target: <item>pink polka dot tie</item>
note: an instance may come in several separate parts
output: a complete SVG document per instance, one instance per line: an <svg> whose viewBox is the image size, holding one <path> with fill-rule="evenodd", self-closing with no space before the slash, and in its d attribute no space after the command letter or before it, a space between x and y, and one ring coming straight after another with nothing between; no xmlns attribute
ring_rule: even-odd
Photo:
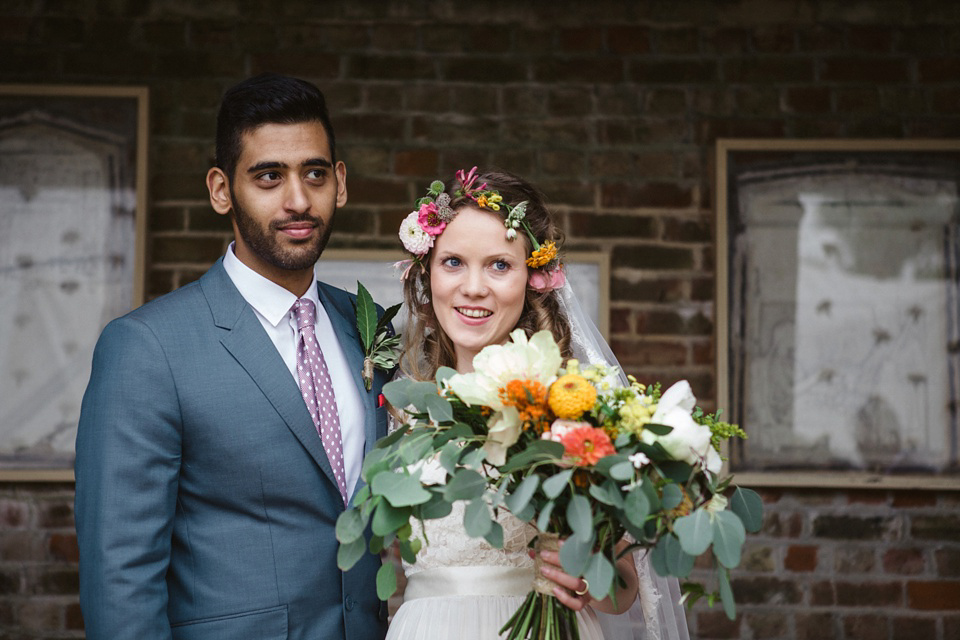
<svg viewBox="0 0 960 640"><path fill-rule="evenodd" d="M338 487L345 504L347 500L341 433L339 418L332 381L329 371L315 334L316 309L314 303L308 299L300 298L294 304L292 308L300 333L297 349L297 376L301 392L322 442L337 481Z"/></svg>

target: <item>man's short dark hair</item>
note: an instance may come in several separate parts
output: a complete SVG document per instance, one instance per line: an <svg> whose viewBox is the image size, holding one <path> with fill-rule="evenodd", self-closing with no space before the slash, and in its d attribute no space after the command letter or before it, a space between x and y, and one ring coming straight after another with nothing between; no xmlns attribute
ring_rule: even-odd
<svg viewBox="0 0 960 640"><path fill-rule="evenodd" d="M222 99L217 119L216 144L216 164L232 182L240 154L242 135L264 124L295 124L317 121L321 123L328 137L332 163L336 164L335 137L323 94L316 86L304 80L272 73L264 73L241 82L227 90Z"/></svg>

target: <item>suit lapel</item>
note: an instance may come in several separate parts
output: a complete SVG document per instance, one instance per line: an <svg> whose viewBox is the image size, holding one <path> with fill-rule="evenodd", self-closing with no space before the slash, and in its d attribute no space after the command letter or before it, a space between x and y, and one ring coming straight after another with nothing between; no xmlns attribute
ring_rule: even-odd
<svg viewBox="0 0 960 640"><path fill-rule="evenodd" d="M214 324L224 330L220 341L254 381L291 431L335 486L336 479L312 420L295 382L285 364L251 308L236 289L219 261L199 282L213 314Z"/></svg>

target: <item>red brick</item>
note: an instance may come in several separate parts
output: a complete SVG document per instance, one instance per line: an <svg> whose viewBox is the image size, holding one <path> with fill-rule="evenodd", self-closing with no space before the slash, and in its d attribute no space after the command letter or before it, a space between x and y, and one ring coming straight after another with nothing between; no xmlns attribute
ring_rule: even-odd
<svg viewBox="0 0 960 640"><path fill-rule="evenodd" d="M415 149L411 150L397 151L394 157L394 171L397 175L414 176L433 178L437 175L438 165L438 154L436 150L428 149Z"/></svg>
<svg viewBox="0 0 960 640"><path fill-rule="evenodd" d="M889 549L883 555L883 565L884 569L887 573L900 574L918 574L923 572L925 567L924 555L922 550L918 549Z"/></svg>
<svg viewBox="0 0 960 640"><path fill-rule="evenodd" d="M668 208L688 208L692 203L692 192L689 187L673 183L661 182L652 182L639 186L624 184L604 184L601 191L601 202L604 207L645 207Z"/></svg>
<svg viewBox="0 0 960 640"><path fill-rule="evenodd" d="M726 614L720 611L707 611L696 613L697 633L697 637L703 640L714 639L720 640L725 639L734 639L742 637L740 630L742 617L738 616L733 620L729 619Z"/></svg>
<svg viewBox="0 0 960 640"><path fill-rule="evenodd" d="M955 83L960 74L960 60L955 56L943 57L921 59L918 63L918 68L919 80L924 83L941 82Z"/></svg>
<svg viewBox="0 0 960 640"><path fill-rule="evenodd" d="M84 628L84 622L81 609L79 603L72 603L66 607L65 614L65 628L68 630L77 630L82 631Z"/></svg>
<svg viewBox="0 0 960 640"><path fill-rule="evenodd" d="M935 492L929 491L897 491L893 493L892 507L897 508L926 507L936 506L937 496Z"/></svg>
<svg viewBox="0 0 960 640"><path fill-rule="evenodd" d="M809 87L797 87L787 88L784 92L785 103L787 108L793 112L802 113L828 113L831 109L831 90L825 87L819 87L811 86Z"/></svg>
<svg viewBox="0 0 960 640"><path fill-rule="evenodd" d="M818 548L814 546L796 545L791 545L788 549L784 561L784 566L787 570L797 572L810 572L815 570L817 566L817 554Z"/></svg>
<svg viewBox="0 0 960 640"><path fill-rule="evenodd" d="M782 54L794 52L796 48L796 30L792 26L782 25L765 25L756 28L752 34L751 39L754 49L759 52L766 53L778 53Z"/></svg>
<svg viewBox="0 0 960 640"><path fill-rule="evenodd" d="M907 83L910 79L908 61L904 58L850 57L831 57L824 60L822 64L821 75L821 80L829 82L844 82L872 84Z"/></svg>
<svg viewBox="0 0 960 640"><path fill-rule="evenodd" d="M884 583L862 582L857 583L847 582L836 582L835 587L837 605L843 606L862 607L879 607L888 606L893 607L902 606L903 600L903 588L901 583L897 582Z"/></svg>
<svg viewBox="0 0 960 640"><path fill-rule="evenodd" d="M907 596L909 608L919 610L960 610L960 581L912 581L907 583Z"/></svg>
<svg viewBox="0 0 960 640"><path fill-rule="evenodd" d="M813 60L784 56L759 58L753 57L724 60L722 67L724 81L738 83L808 83L814 81L814 65Z"/></svg>
<svg viewBox="0 0 960 640"><path fill-rule="evenodd" d="M761 640L784 637L788 631L789 623L789 619L780 611L775 612L759 613L749 613L745 614L745 618L746 626L750 628L752 632L750 637Z"/></svg>
<svg viewBox="0 0 960 640"><path fill-rule="evenodd" d="M943 577L960 577L960 549L936 549L935 556L937 575Z"/></svg>
<svg viewBox="0 0 960 640"><path fill-rule="evenodd" d="M611 308L610 313L610 331L612 334L623 333L633 333L632 323L631 319L632 313L631 309L619 308Z"/></svg>
<svg viewBox="0 0 960 640"><path fill-rule="evenodd" d="M72 534L68 535L63 535L55 534L50 536L49 545L49 549L51 554L55 559L73 563L78 562L79 555L76 535Z"/></svg>
<svg viewBox="0 0 960 640"><path fill-rule="evenodd" d="M888 629L889 624L888 619L877 615L853 615L846 618L843 622L844 633L847 640L887 640L889 632Z"/></svg>
<svg viewBox="0 0 960 640"><path fill-rule="evenodd" d="M930 618L908 617L898 617L892 619L892 631L891 640L925 640L932 639L937 637L937 620ZM941 637L947 638L954 637L945 635Z"/></svg>
<svg viewBox="0 0 960 640"><path fill-rule="evenodd" d="M882 505L887 503L888 499L888 495L886 491L868 490L851 490L847 492L847 500L848 504Z"/></svg>
<svg viewBox="0 0 960 640"><path fill-rule="evenodd" d="M626 26L621 27L609 27L607 30L607 40L608 46L611 52L617 54L637 54L650 52L651 48L650 43L649 31L646 27Z"/></svg>
<svg viewBox="0 0 960 640"><path fill-rule="evenodd" d="M836 616L829 613L796 613L795 618L796 640L834 640L840 638L841 634L838 628L839 626Z"/></svg>
<svg viewBox="0 0 960 640"><path fill-rule="evenodd" d="M642 339L638 340L614 339L611 343L611 347L625 366L679 366L687 363L687 347L681 343Z"/></svg>
<svg viewBox="0 0 960 640"><path fill-rule="evenodd" d="M23 502L7 500L0 500L0 525L4 528L18 528L27 526L29 518L30 509L27 503Z"/></svg>
<svg viewBox="0 0 960 640"><path fill-rule="evenodd" d="M881 53L892 51L896 33L893 29L876 26L865 26L857 25L849 28L847 32L847 38L849 47L858 51Z"/></svg>
<svg viewBox="0 0 960 640"><path fill-rule="evenodd" d="M688 28L674 28L672 29L658 29L651 32L655 52L660 55L685 54L699 54L699 35L697 30Z"/></svg>
<svg viewBox="0 0 960 640"><path fill-rule="evenodd" d="M348 180L348 193L351 204L389 204L402 203L409 199L405 183L369 178L354 178Z"/></svg>
<svg viewBox="0 0 960 640"><path fill-rule="evenodd" d="M603 39L603 31L595 27L584 27L582 28L568 28L559 30L559 47L566 52L571 52L575 51L580 52L595 52L601 50Z"/></svg>

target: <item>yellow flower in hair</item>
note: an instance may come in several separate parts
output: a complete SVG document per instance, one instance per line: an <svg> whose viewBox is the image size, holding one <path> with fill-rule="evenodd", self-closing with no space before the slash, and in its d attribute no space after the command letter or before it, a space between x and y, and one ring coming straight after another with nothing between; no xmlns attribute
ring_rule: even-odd
<svg viewBox="0 0 960 640"><path fill-rule="evenodd" d="M482 195L478 197L476 201L478 206L482 208L488 206L488 201L486 196Z"/></svg>
<svg viewBox="0 0 960 640"><path fill-rule="evenodd" d="M576 374L566 374L553 383L550 388L548 403L551 409L558 418L570 420L577 420L587 411L592 408L597 398L597 390L583 377Z"/></svg>
<svg viewBox="0 0 960 640"><path fill-rule="evenodd" d="M495 194L487 198L487 206L495 211L499 211L500 208L499 203L502 202L502 198L499 194Z"/></svg>
<svg viewBox="0 0 960 640"><path fill-rule="evenodd" d="M526 265L532 268L538 268L547 265L557 257L557 249L555 245L552 241L548 241L535 251L531 255L526 261Z"/></svg>

